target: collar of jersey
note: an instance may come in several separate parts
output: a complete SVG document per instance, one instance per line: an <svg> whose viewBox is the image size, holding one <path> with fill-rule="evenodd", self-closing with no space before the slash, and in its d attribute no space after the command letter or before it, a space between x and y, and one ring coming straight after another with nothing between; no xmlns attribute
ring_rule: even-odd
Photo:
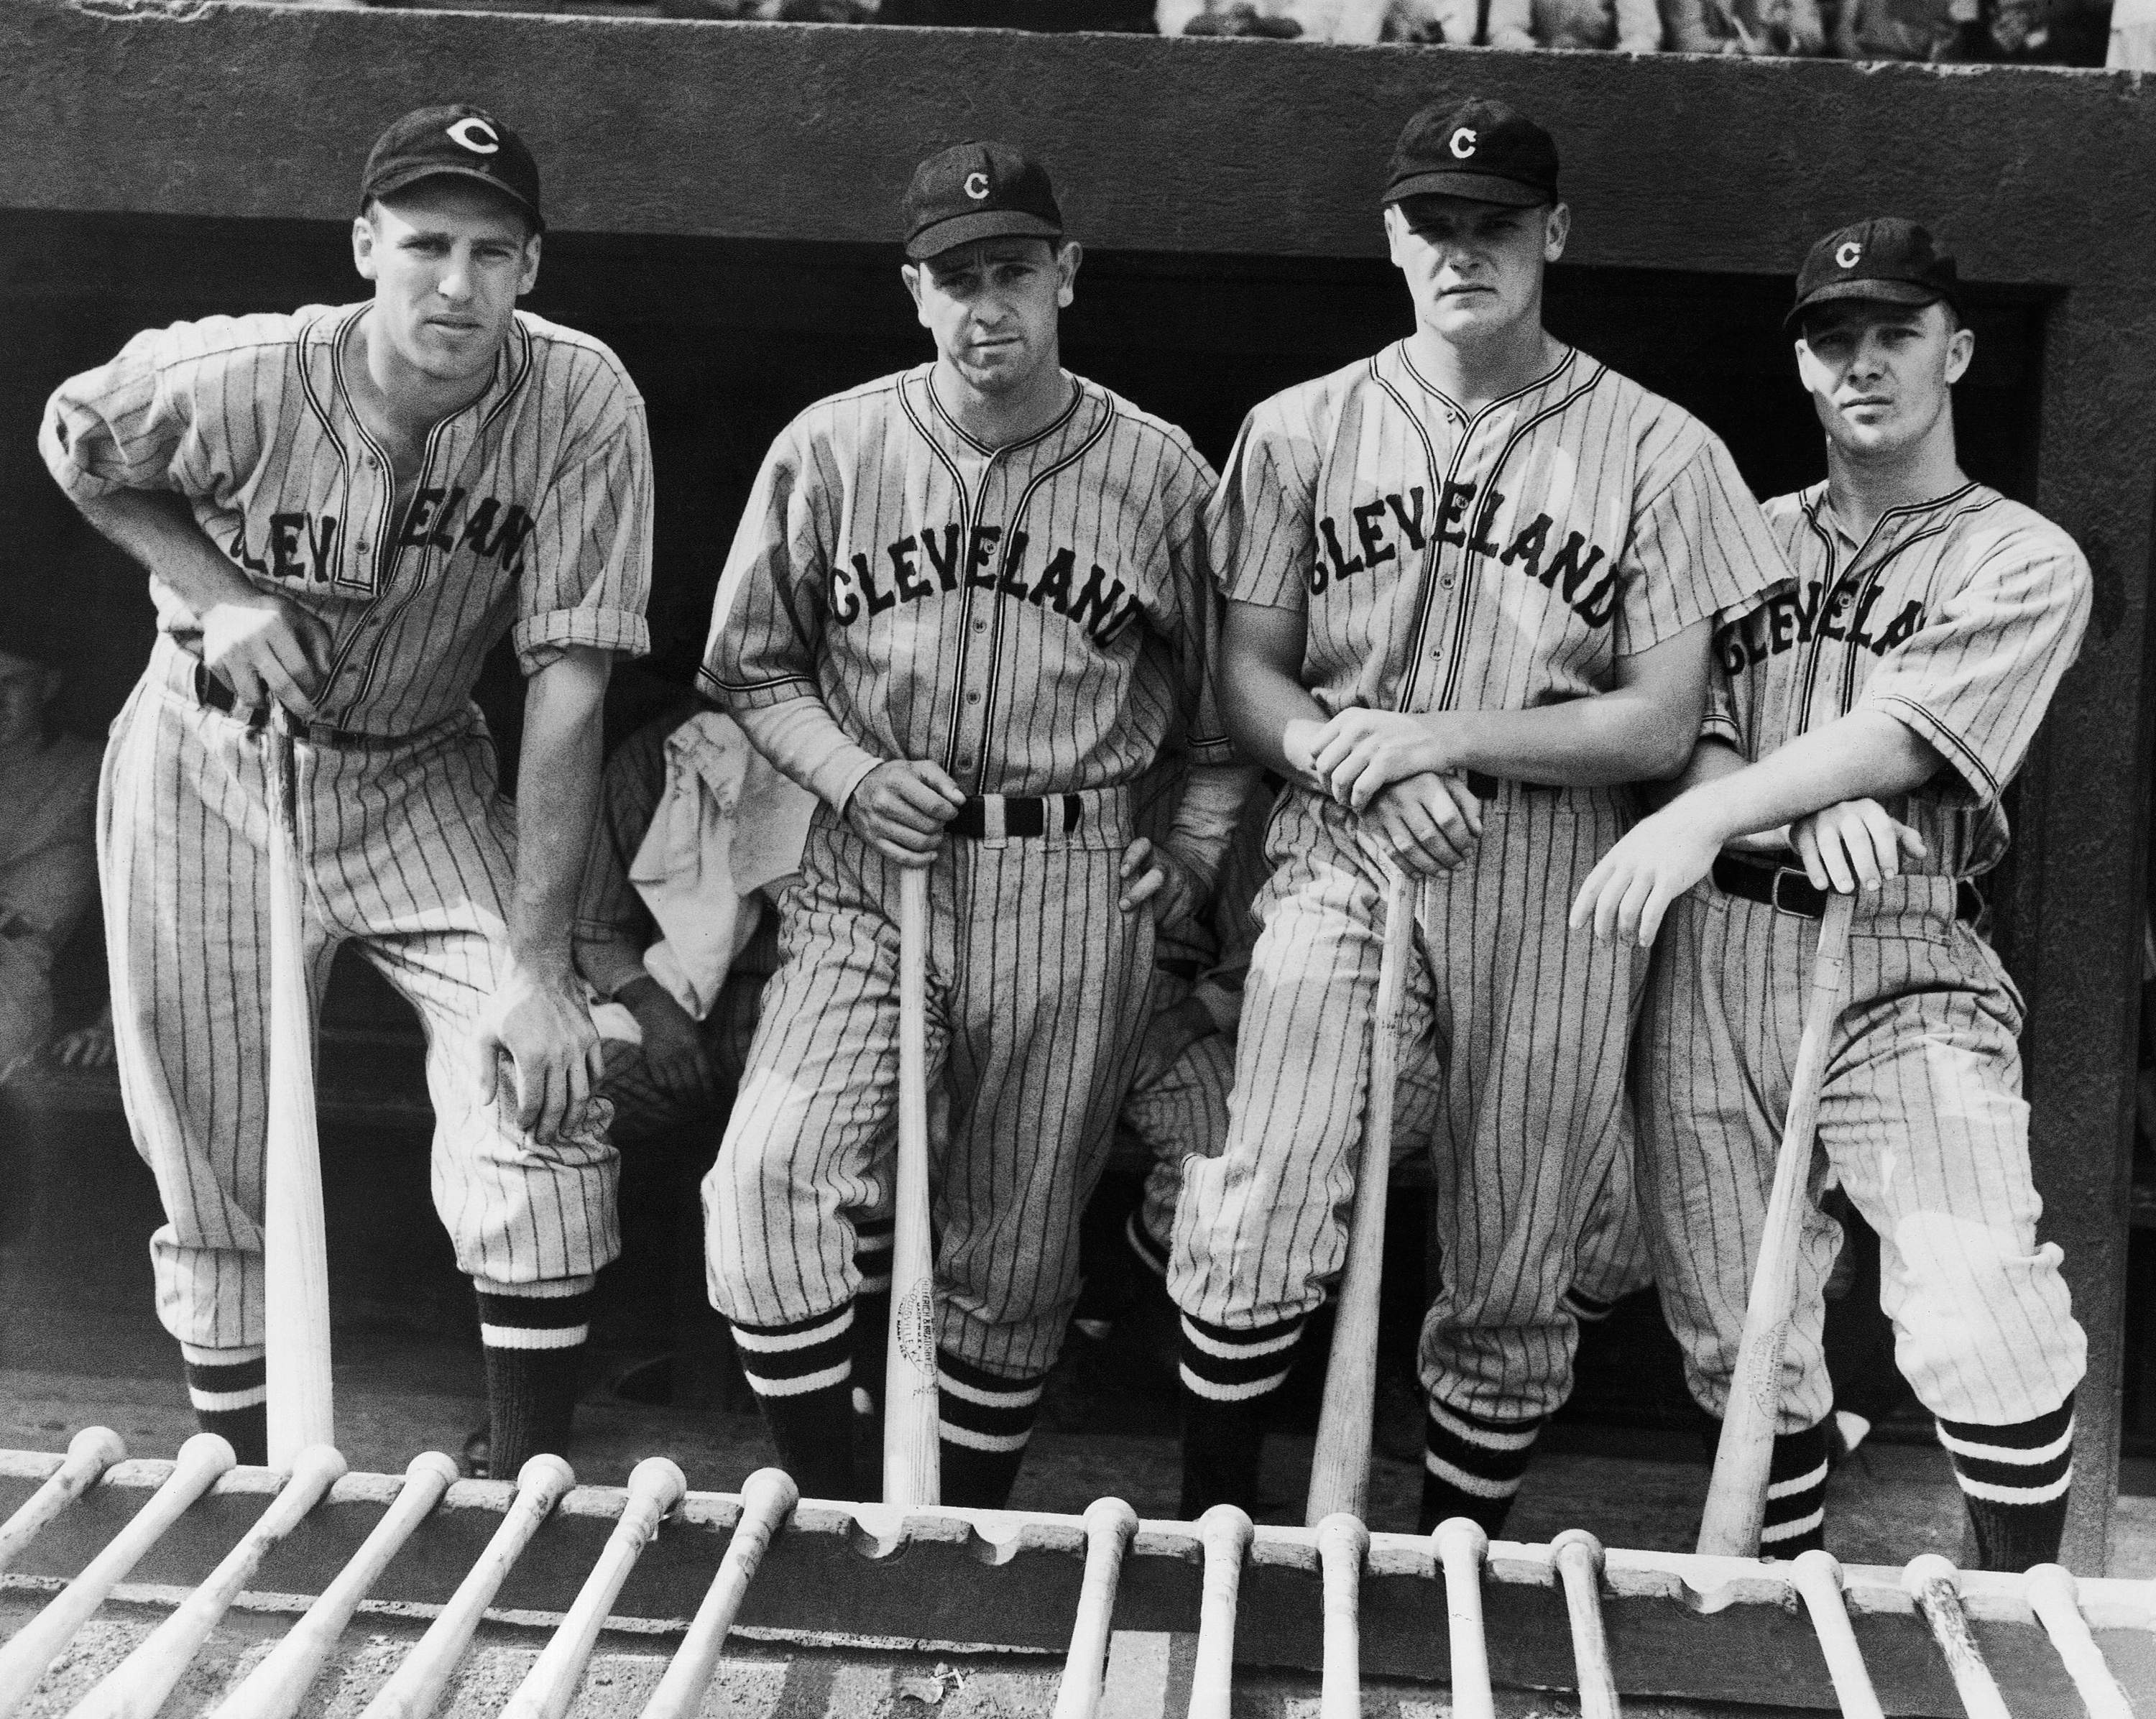
<svg viewBox="0 0 2156 1719"><path fill-rule="evenodd" d="M522 315L513 316L511 331L497 358L487 387L468 405L436 425L429 438L429 443L444 428L477 413L476 429L482 434L522 386L531 369L533 360L531 336ZM356 426L361 423L347 388L344 362L346 336L373 301L362 300L324 316L309 331L308 339L320 348L330 370L336 398Z"/></svg>
<svg viewBox="0 0 2156 1719"><path fill-rule="evenodd" d="M1918 522L1945 523L1944 516L1977 499L1985 488L1974 479L1941 496L1887 510L1881 515L1861 544L1845 529L1831 505L1828 484L1823 480L1809 495L1803 505L1814 527L1849 552L1846 566L1854 567L1874 549L1892 542L1904 525Z"/></svg>
<svg viewBox="0 0 2156 1719"><path fill-rule="evenodd" d="M1071 385L1070 397L1064 410L1034 434L998 448L982 442L965 430L944 408L932 382L933 361L916 370L935 420L969 451L988 459L1008 455L1034 447L1052 437L1071 423L1091 391L1084 379L1066 370L1062 372Z"/></svg>
<svg viewBox="0 0 2156 1719"><path fill-rule="evenodd" d="M1464 423L1471 424L1505 407L1522 400L1550 386L1569 369L1579 356L1578 348L1568 344L1563 346L1562 356L1549 371L1509 394L1493 400L1473 413L1423 375L1414 362L1409 341L1404 338L1396 342L1394 349L1404 370L1423 391L1437 399Z"/></svg>

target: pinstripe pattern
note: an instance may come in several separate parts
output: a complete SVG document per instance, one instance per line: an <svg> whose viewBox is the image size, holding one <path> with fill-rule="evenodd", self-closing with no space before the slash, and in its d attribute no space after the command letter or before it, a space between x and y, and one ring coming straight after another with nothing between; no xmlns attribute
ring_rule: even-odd
<svg viewBox="0 0 2156 1719"><path fill-rule="evenodd" d="M931 1129L942 1348L989 1373L1026 1378L1052 1365L1079 1288L1077 1218L1104 1165L1116 1109L1137 1060L1153 943L1150 916L1116 911L1117 859L1130 837L1126 795L1094 795L1078 831L1006 844L952 840L929 874L927 1054L931 1089L947 1102L947 1125ZM821 807L803 854L803 872L782 903L781 966L767 988L762 1018L716 1164L704 1185L712 1303L731 1320L762 1329L817 1320L848 1304L864 1287L855 1226L858 1214L885 1214L896 1132L897 978L896 870Z"/></svg>
<svg viewBox="0 0 2156 1719"><path fill-rule="evenodd" d="M1849 994L1822 1083L1813 1193L1830 1170L1881 1239L1881 1306L1896 1326L1897 1361L1925 1407L1941 1418L1994 1426L2053 1411L2082 1376L2086 1345L2058 1270L2061 1250L2035 1236L2041 1203L2030 1179L2018 1044L2021 1003L1995 953L1953 914L1953 885L1938 878L1892 880L1856 919L1850 949ZM1659 938L1637 1067L1644 1198L1665 1313L1685 1352L1688 1384L1702 1405L1720 1413L1739 1340L1809 983L1818 925L1701 885L1675 905ZM1782 1430L1791 1433L1820 1421L1832 1403L1821 1342L1825 1286L1841 1233L1814 1204L1804 1219L1794 1311L1784 1348Z"/></svg>
<svg viewBox="0 0 2156 1719"><path fill-rule="evenodd" d="M39 443L53 475L73 497L92 497L121 489L170 490L187 498L202 529L249 580L300 603L331 630L331 670L318 704L319 720L349 731L410 735L463 712L486 653L508 631L528 672L563 644L583 644L641 654L649 646L643 612L649 558L651 479L642 403L613 354L593 338L520 311L488 389L430 434L408 516L393 529L391 462L362 427L345 387L349 341L367 304L177 324L136 336L110 363L65 381L48 402ZM162 630L192 646L200 629L183 603L151 577Z"/></svg>
<svg viewBox="0 0 2156 1719"><path fill-rule="evenodd" d="M115 726L100 788L99 841L119 1073L137 1147L157 1174L167 1220L151 1239L161 1320L182 1342L218 1351L262 1342L261 1205L267 1074L267 814L264 750L244 722L196 705L191 690L195 659L163 639ZM600 1127L543 1149L516 1131L512 1111L479 1106L470 1072L475 1025L506 959L502 914L513 874L510 810L495 793L493 744L475 713L398 746L360 750L295 744L305 961L316 1005L336 946L350 937L419 1012L428 1031L428 1083L436 1116L431 1186L463 1271L509 1285L589 1275L618 1252L613 1156Z"/></svg>
<svg viewBox="0 0 2156 1719"><path fill-rule="evenodd" d="M1443 1071L1443 1104L1430 1122L1436 1185L1433 1217L1447 1266L1424 1326L1419 1369L1430 1393L1458 1410L1512 1421L1555 1409L1567 1395L1576 1326L1562 1298L1574 1278L1576 1239L1630 1141L1622 1083L1628 1024L1640 980L1629 952L1561 931L1571 892L1620 832L1619 798L1606 792L1507 789L1486 806L1481 847L1459 871L1424 882L1418 894L1416 952L1403 1004ZM1276 812L1267 849L1278 867L1259 899L1265 926L1251 954L1225 1155L1188 1164L1170 1275L1170 1293L1188 1315L1233 1331L1306 1316L1343 1265L1353 1162L1367 1094L1369 1013L1374 1005L1382 878L1358 845L1345 810L1292 788Z"/></svg>
<svg viewBox="0 0 2156 1719"><path fill-rule="evenodd" d="M924 366L817 403L788 428L767 456L722 576L702 680L709 695L735 710L818 699L861 759L935 759L971 792L1033 796L1133 783L1173 736L1196 759L1229 761L1209 680L1218 604L1204 575L1199 513L1213 479L1184 435L1095 384L1075 377L1069 410L1029 441L993 451L973 442L941 411Z"/></svg>

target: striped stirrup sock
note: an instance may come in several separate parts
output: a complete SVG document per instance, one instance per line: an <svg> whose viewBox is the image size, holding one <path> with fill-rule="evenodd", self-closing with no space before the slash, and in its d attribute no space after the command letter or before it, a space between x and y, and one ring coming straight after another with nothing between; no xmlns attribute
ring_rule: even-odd
<svg viewBox="0 0 2156 1719"><path fill-rule="evenodd" d="M1822 1549L1825 1496L1830 1466L1828 1424L1825 1421L1795 1434L1777 1434L1773 1442L1759 1552L1763 1557L1792 1557L1806 1550Z"/></svg>
<svg viewBox="0 0 2156 1719"><path fill-rule="evenodd" d="M1517 1491L1545 1417L1501 1422L1453 1408L1432 1398L1428 1399L1420 1531L1426 1534L1447 1518L1464 1516L1476 1522L1494 1538L1499 1532Z"/></svg>
<svg viewBox="0 0 2156 1719"><path fill-rule="evenodd" d="M1179 1515L1191 1521L1216 1503L1230 1503L1254 1514L1256 1511L1266 1402L1283 1386L1292 1369L1306 1321L1301 1316L1245 1330L1232 1330L1185 1315L1181 1320L1180 1373L1183 1421L1183 1463Z"/></svg>
<svg viewBox="0 0 2156 1719"><path fill-rule="evenodd" d="M754 1393L784 1469L806 1496L850 1501L859 1496L853 1455L852 1345L856 1307L850 1302L793 1324L760 1326L735 1321L732 1326L739 1362Z"/></svg>
<svg viewBox="0 0 2156 1719"><path fill-rule="evenodd" d="M1979 1568L2016 1573L2058 1557L2072 1476L2074 1397L2070 1393L2065 1402L2049 1414L2005 1426L1986 1426L1940 1419L1937 1423L1939 1439L1949 1454L1978 1543Z"/></svg>
<svg viewBox="0 0 2156 1719"><path fill-rule="evenodd" d="M512 1285L475 1280L485 1368L490 1422L487 1468L490 1477L514 1479L525 1462L535 1455L567 1453L593 1298L592 1277Z"/></svg>
<svg viewBox="0 0 2156 1719"><path fill-rule="evenodd" d="M1001 1509L1008 1501L1031 1434L1045 1384L1045 1374L1013 1378L992 1373L944 1350L938 1351L941 1479L942 1501L961 1506Z"/></svg>
<svg viewBox="0 0 2156 1719"><path fill-rule="evenodd" d="M225 1437L242 1465L264 1465L267 1462L266 1380L264 1351L260 1346L233 1349L215 1349L182 1344L182 1354L190 1401L201 1430Z"/></svg>

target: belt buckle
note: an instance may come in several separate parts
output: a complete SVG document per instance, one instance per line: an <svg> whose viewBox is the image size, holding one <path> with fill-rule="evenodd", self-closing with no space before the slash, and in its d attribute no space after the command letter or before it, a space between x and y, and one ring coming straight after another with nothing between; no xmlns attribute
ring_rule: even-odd
<svg viewBox="0 0 2156 1719"><path fill-rule="evenodd" d="M1807 887L1811 887L1808 875L1801 870L1784 866L1777 866L1770 890L1769 905L1776 912L1799 918L1817 919L1820 913L1786 905L1783 899L1783 886L1785 880L1793 880Z"/></svg>

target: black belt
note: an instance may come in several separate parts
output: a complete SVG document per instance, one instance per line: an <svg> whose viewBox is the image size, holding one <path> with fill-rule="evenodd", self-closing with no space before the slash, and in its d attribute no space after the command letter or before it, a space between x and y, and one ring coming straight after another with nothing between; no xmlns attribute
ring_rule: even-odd
<svg viewBox="0 0 2156 1719"><path fill-rule="evenodd" d="M247 722L251 729L259 730L266 725L270 708L269 705L244 706L228 685L198 661L193 669L193 689L199 704ZM418 735L388 736L342 730L331 725L293 718L289 721L292 735L316 745L381 750L403 746Z"/></svg>
<svg viewBox="0 0 2156 1719"><path fill-rule="evenodd" d="M1714 860L1712 875L1715 885L1727 894L1746 899L1794 916L1810 919L1821 918L1830 891L1817 888L1801 868L1774 865L1725 853ZM1956 918L1973 923L1980 917L1984 906L1983 898L1974 884L1964 879L1956 882Z"/></svg>
<svg viewBox="0 0 2156 1719"><path fill-rule="evenodd" d="M1003 797L1004 834L1006 837L1039 838L1047 833L1051 811L1060 818L1061 830L1066 834L1076 832L1082 821L1084 805L1083 797L1074 793L1041 798ZM986 801L969 797L944 827L945 834L966 839L983 839L988 836Z"/></svg>

